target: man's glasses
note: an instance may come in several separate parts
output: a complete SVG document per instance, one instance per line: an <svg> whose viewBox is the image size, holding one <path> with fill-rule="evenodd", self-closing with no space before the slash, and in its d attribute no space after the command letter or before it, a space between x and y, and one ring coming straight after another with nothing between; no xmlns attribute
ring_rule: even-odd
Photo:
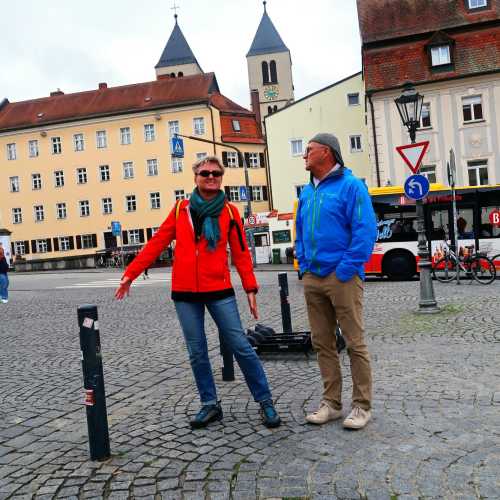
<svg viewBox="0 0 500 500"><path fill-rule="evenodd" d="M307 146L304 153L304 156L307 156L311 151L323 149L327 148L327 146L313 147Z"/></svg>
<svg viewBox="0 0 500 500"><path fill-rule="evenodd" d="M203 176L201 177L207 178L211 175L215 178L221 177L223 175L222 171L216 170L217 171L201 170L203 171L199 171L196 175Z"/></svg>

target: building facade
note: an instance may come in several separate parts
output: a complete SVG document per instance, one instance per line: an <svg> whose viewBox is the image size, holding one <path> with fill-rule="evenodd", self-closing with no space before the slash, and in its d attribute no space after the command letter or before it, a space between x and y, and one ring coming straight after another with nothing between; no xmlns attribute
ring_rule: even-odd
<svg viewBox="0 0 500 500"><path fill-rule="evenodd" d="M409 143L408 133L402 124L393 99L400 96L405 83L410 83L425 97L420 127L416 141L427 140L431 142L420 171L432 182L447 184L447 164L450 148L455 151L457 172L457 184L470 186L500 183L500 134L498 117L500 110L500 8L498 0L414 0L403 2L388 0L358 0L357 4L362 42L363 70L367 96L370 155L373 186L401 185L410 172L396 152L395 147Z"/></svg>
<svg viewBox="0 0 500 500"><path fill-rule="evenodd" d="M318 132L330 132L338 136L345 165L353 170L354 174L369 181L371 179L368 152L367 129L365 121L365 110L364 87L361 73L357 73L297 101L265 119L270 169L270 183L273 207L280 212L291 212L302 187L309 182L309 174L305 169L303 154L308 141Z"/></svg>

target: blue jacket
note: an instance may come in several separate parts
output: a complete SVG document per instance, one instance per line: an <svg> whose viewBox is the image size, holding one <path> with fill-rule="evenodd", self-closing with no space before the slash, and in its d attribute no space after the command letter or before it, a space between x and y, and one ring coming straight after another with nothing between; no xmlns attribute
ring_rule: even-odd
<svg viewBox="0 0 500 500"><path fill-rule="evenodd" d="M377 235L376 219L368 191L364 183L353 175L351 170L341 166L337 171L330 174L315 187L312 182L303 189L300 196L296 219L296 236L295 249L301 273L308 272L323 277L335 272L338 279L344 283L357 274L364 280L364 263L370 258Z"/></svg>

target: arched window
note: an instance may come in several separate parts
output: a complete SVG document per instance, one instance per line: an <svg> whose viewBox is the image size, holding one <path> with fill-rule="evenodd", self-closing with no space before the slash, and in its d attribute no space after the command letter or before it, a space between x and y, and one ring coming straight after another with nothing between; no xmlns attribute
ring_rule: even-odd
<svg viewBox="0 0 500 500"><path fill-rule="evenodd" d="M263 84L269 84L269 72L268 63L265 61L261 62L262 70Z"/></svg>
<svg viewBox="0 0 500 500"><path fill-rule="evenodd" d="M177 77L176 76L174 72L172 72L171 74L170 72L170 77L173 78Z"/></svg>
<svg viewBox="0 0 500 500"><path fill-rule="evenodd" d="M274 105L273 110L273 112L277 112L278 108L278 106L276 105Z"/></svg>
<svg viewBox="0 0 500 500"><path fill-rule="evenodd" d="M269 115L272 114L273 110L272 111L272 106L268 106L268 113Z"/></svg>
<svg viewBox="0 0 500 500"><path fill-rule="evenodd" d="M270 63L270 82L274 84L278 83L277 75L277 71L276 64L275 60L271 60Z"/></svg>
<svg viewBox="0 0 500 500"><path fill-rule="evenodd" d="M182 71L179 71L177 76L179 77L183 77L184 76Z"/></svg>

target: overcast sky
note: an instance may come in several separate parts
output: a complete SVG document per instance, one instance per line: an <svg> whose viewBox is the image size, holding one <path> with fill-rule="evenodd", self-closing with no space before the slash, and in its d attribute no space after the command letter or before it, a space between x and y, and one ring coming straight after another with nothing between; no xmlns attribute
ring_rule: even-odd
<svg viewBox="0 0 500 500"><path fill-rule="evenodd" d="M58 88L67 93L93 89L102 81L114 86L155 80L155 67L174 25L173 0L87 0L80 2L72 0L1 0L0 29L0 100L5 96L12 102L46 96ZM291 53L296 100L361 70L360 41L355 0L268 0L266 10ZM222 93L244 106L249 107L249 95L246 56L263 13L262 0L176 0L180 26L191 48L203 70L215 72Z"/></svg>

